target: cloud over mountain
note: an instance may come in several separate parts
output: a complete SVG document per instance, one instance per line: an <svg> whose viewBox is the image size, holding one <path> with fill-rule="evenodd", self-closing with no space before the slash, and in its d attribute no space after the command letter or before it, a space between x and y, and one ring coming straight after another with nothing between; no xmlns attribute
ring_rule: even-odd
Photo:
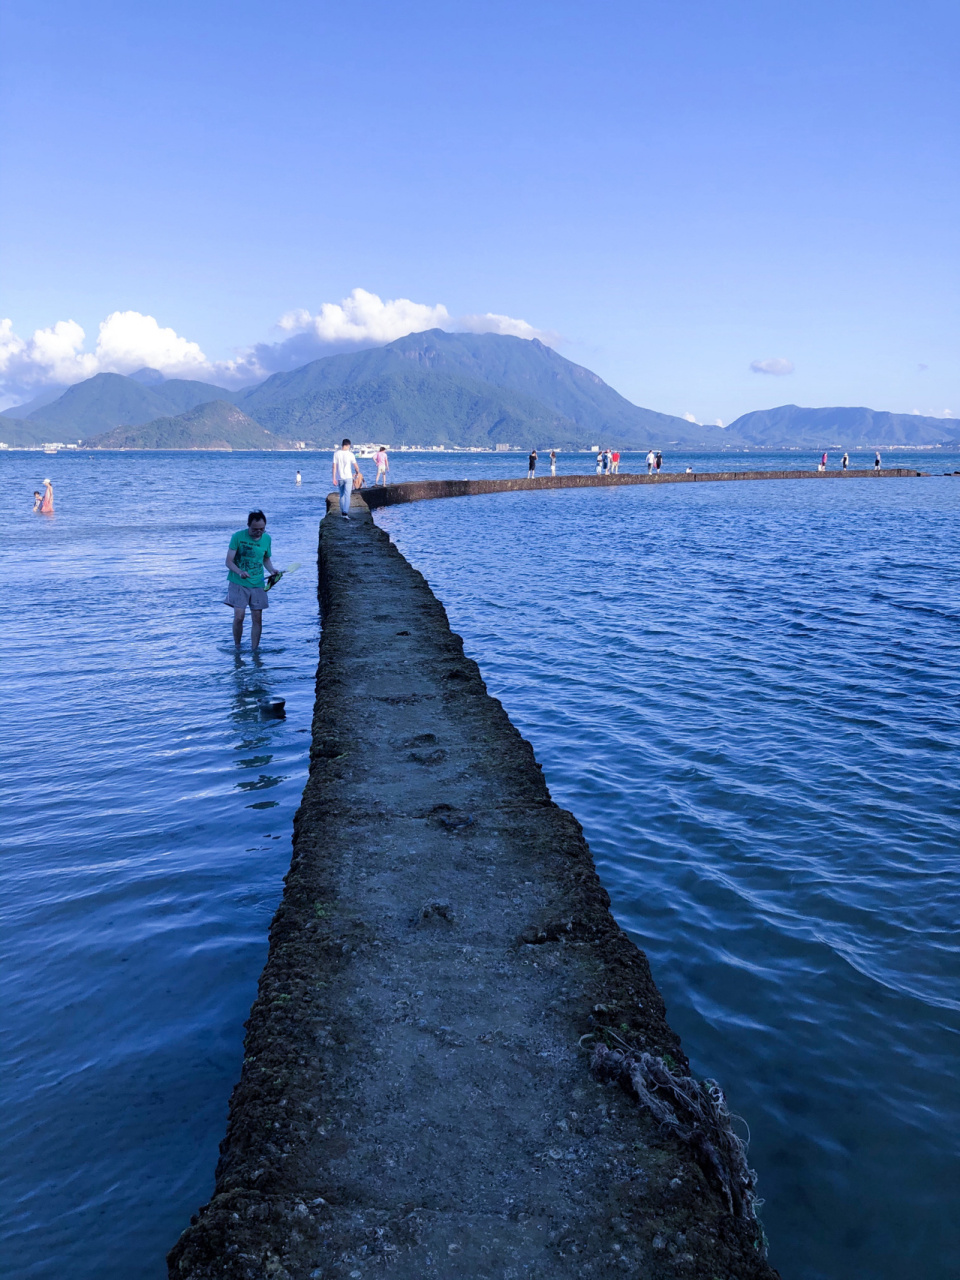
<svg viewBox="0 0 960 1280"><path fill-rule="evenodd" d="M750 370L755 373L782 376L788 375L794 372L795 367L791 360L782 357L772 357L764 359L751 361Z"/></svg>
<svg viewBox="0 0 960 1280"><path fill-rule="evenodd" d="M69 386L102 372L129 374L147 366L169 377L211 380L230 387L258 381L273 373L290 370L320 356L386 344L411 333L437 328L452 332L493 333L555 342L558 336L536 329L524 320L493 313L452 317L444 304L424 304L401 298L386 301L359 287L339 303L323 303L315 314L304 308L285 313L276 325L280 339L240 349L232 360L210 361L198 344L159 324L154 317L134 311L113 312L100 324L95 350L85 350L86 334L76 321L64 320L24 338L15 333L10 319L0 320L0 392L8 404L24 399L49 385Z"/></svg>

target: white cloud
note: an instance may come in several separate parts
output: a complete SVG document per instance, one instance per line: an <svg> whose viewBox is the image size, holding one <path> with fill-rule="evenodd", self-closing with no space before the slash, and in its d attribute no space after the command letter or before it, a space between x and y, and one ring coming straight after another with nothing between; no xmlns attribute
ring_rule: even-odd
<svg viewBox="0 0 960 1280"><path fill-rule="evenodd" d="M240 349L232 360L210 362L198 344L161 325L154 317L135 311L114 311L100 325L95 350L84 350L86 332L73 320L60 321L25 340L14 332L11 320L0 320L0 397L7 406L32 397L43 386L70 385L102 372L128 374L144 367L155 368L168 377L187 377L231 386L258 381L277 371L293 369L323 355L383 345L409 334L437 328L452 332L495 333L555 342L559 336L537 329L524 320L494 313L452 317L444 304L424 304L401 298L387 301L359 287L339 303L323 303L315 314L302 308L283 315L277 325L281 340Z"/></svg>
<svg viewBox="0 0 960 1280"><path fill-rule="evenodd" d="M751 361L750 370L756 373L778 376L784 376L793 373L795 367L791 361L783 357L772 357L764 359Z"/></svg>
<svg viewBox="0 0 960 1280"><path fill-rule="evenodd" d="M355 343L386 344L410 333L436 328L452 328L449 312L442 304L432 306L401 299L384 301L378 296L358 287L339 304L325 302L315 315L302 309L288 313L279 320L278 327L288 333L312 333L323 344Z"/></svg>
<svg viewBox="0 0 960 1280"><path fill-rule="evenodd" d="M717 418L713 424L719 428L723 428L724 426L723 419Z"/></svg>
<svg viewBox="0 0 960 1280"><path fill-rule="evenodd" d="M23 339L13 332L12 322L8 319L0 321L0 382L7 393L27 395L46 385L70 385L102 372L131 373L145 366L157 368L167 376L208 376L212 368L198 345L179 336L173 329L161 327L153 317L132 311L111 313L100 325L94 352L84 351L85 331L73 320L60 321L49 328L36 330L30 339Z"/></svg>
<svg viewBox="0 0 960 1280"><path fill-rule="evenodd" d="M698 420L696 418L693 414L688 412L683 415L684 419L689 422L696 424Z"/></svg>
<svg viewBox="0 0 960 1280"><path fill-rule="evenodd" d="M130 373L144 367L156 368L167 376L188 377L209 373L211 366L198 344L181 337L171 328L162 328L154 318L134 311L113 312L100 326L95 358L100 372Z"/></svg>

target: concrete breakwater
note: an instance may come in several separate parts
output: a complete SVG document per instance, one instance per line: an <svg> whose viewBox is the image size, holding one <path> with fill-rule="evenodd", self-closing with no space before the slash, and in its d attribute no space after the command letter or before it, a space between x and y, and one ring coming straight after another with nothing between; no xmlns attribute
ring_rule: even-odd
<svg viewBox="0 0 960 1280"><path fill-rule="evenodd" d="M309 780L294 825L294 851L248 1030L241 1078L233 1096L213 1195L169 1254L170 1275L178 1280L361 1277L507 1277L511 1280L630 1275L761 1280L777 1275L765 1261L750 1176L718 1092L694 1081L643 954L616 925L578 822L552 801L532 751L486 688L428 585L375 525L357 495L351 523L330 514L321 524L319 555L323 622Z"/></svg>
<svg viewBox="0 0 960 1280"><path fill-rule="evenodd" d="M839 471L793 470L737 471L701 473L621 474L611 475L579 474L558 476L542 475L533 479L421 480L363 489L364 501L369 509L408 502L506 492L551 490L555 489L714 482L799 479L840 480L863 478L902 478L923 476L922 472L908 468L888 468Z"/></svg>

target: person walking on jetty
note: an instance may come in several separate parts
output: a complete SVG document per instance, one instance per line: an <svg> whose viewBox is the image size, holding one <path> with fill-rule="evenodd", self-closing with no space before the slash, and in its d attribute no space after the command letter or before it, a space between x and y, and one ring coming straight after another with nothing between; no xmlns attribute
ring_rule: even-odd
<svg viewBox="0 0 960 1280"><path fill-rule="evenodd" d="M375 461L377 470L375 486L382 484L385 488L387 474L389 467L389 462L386 447L381 445L375 456Z"/></svg>
<svg viewBox="0 0 960 1280"><path fill-rule="evenodd" d="M611 456L611 470L613 474L619 474L620 455L619 451L614 451Z"/></svg>
<svg viewBox="0 0 960 1280"><path fill-rule="evenodd" d="M841 467L842 471L846 471L848 468L848 461L849 463L848 453L844 451L841 461Z"/></svg>
<svg viewBox="0 0 960 1280"><path fill-rule="evenodd" d="M246 607L251 610L251 646L255 651L260 643L262 624L262 612L269 604L264 573L265 568L273 581L277 571L271 561L271 537L265 533L266 517L262 510L256 509L248 513L247 528L236 532L231 537L226 558L228 573L228 586L224 603L234 609L233 636L235 646L241 644Z"/></svg>
<svg viewBox="0 0 960 1280"><path fill-rule="evenodd" d="M528 469L527 478L531 479L535 478L535 472L537 460L537 453L536 449L533 449L530 454L528 460Z"/></svg>
<svg viewBox="0 0 960 1280"><path fill-rule="evenodd" d="M875 471L879 471L881 468L881 456L878 450L875 452L874 469Z"/></svg>
<svg viewBox="0 0 960 1280"><path fill-rule="evenodd" d="M549 457L551 476L556 476L557 455L556 450L551 449Z"/></svg>
<svg viewBox="0 0 960 1280"><path fill-rule="evenodd" d="M603 461L603 454L602 450L597 452L596 463L596 474L599 475L602 473Z"/></svg>
<svg viewBox="0 0 960 1280"><path fill-rule="evenodd" d="M49 477L43 481L44 491L39 510L41 514L54 514L54 504L53 487Z"/></svg>
<svg viewBox="0 0 960 1280"><path fill-rule="evenodd" d="M334 452L332 463L332 476L334 485L338 487L341 512L342 517L348 520L355 474L362 477L362 473L351 446L351 440L344 438L340 449Z"/></svg>
<svg viewBox="0 0 960 1280"><path fill-rule="evenodd" d="M655 458L655 472L657 476L659 476L663 462L662 453L657 450Z"/></svg>
<svg viewBox="0 0 960 1280"><path fill-rule="evenodd" d="M656 460L656 455L652 449L648 451L645 459L647 467L647 474L651 475L653 472Z"/></svg>
<svg viewBox="0 0 960 1280"><path fill-rule="evenodd" d="M820 462L818 469L820 471L826 471L827 467L827 463L828 455L825 450L822 454Z"/></svg>

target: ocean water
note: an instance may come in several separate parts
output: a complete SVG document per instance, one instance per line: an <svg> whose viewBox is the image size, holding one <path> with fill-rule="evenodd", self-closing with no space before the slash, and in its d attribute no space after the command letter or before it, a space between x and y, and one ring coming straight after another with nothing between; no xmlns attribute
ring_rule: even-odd
<svg viewBox="0 0 960 1280"><path fill-rule="evenodd" d="M953 563L960 525L960 480L715 485L497 495L384 510L376 517L431 582L495 693L534 745L555 797L583 822L619 919L645 949L697 1072L718 1077L751 1129L773 1259L786 1279L944 1280L957 1274L958 1014L958 605ZM0 453L0 493L15 535L7 583L0 956L3 1074L0 1272L11 1277L163 1280L165 1251L209 1192L244 1032L290 852L291 821L305 778L318 634L315 543L330 467L324 455L64 454ZM267 510L277 564L303 563L272 595L259 659L233 649L222 599L226 542L254 504ZM524 474L519 455L396 456L392 478ZM810 465L794 453L694 458L697 470ZM886 462L953 471L958 455L896 452ZM46 474L55 481L56 516L33 517L30 496ZM286 720L261 721L256 700L266 692L287 698ZM560 471L588 469L588 458L563 455Z"/></svg>

